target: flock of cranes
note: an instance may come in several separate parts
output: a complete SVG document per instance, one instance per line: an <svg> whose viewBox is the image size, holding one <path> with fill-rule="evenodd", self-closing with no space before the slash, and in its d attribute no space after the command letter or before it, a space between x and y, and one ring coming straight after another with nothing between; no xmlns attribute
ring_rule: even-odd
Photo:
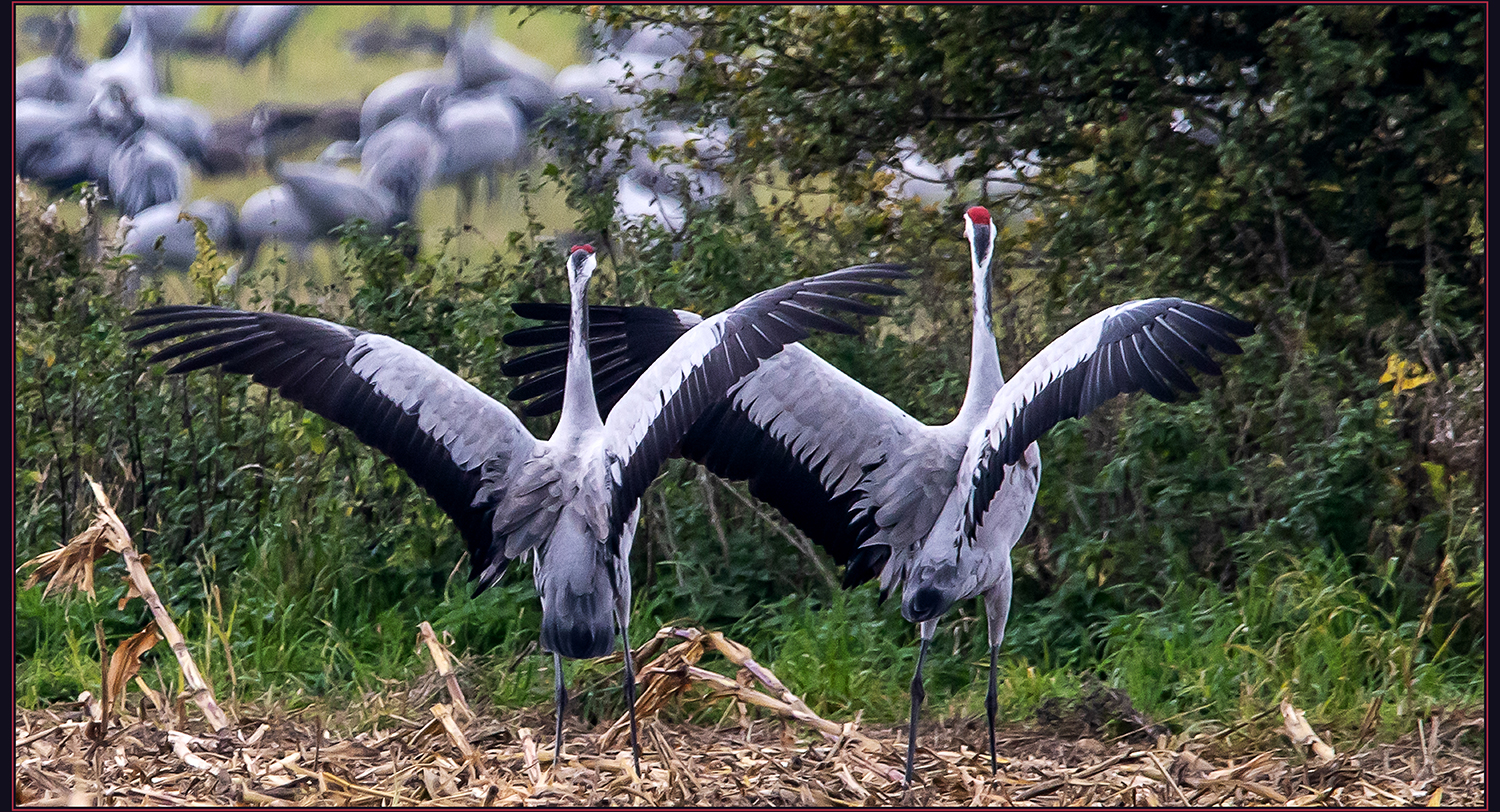
<svg viewBox="0 0 1500 812"><path fill-rule="evenodd" d="M781 285L710 318L658 308L589 306L587 285L598 264L592 246L574 246L567 259L568 304L515 303L516 313L545 323L505 336L507 344L540 348L503 366L507 374L528 376L510 395L524 415L562 413L550 439L533 438L513 412L418 351L391 338L308 317L179 305L140 311L130 330L153 330L135 340L137 346L177 339L151 358L177 361L172 373L212 367L246 375L342 425L402 467L450 516L469 547L472 579L480 590L496 582L513 559L529 557L542 606L541 643L556 665L556 757L561 758L566 701L560 660L610 654L617 631L629 651L629 556L642 496L669 456L688 457L724 478L748 481L751 494L776 508L845 567L846 588L879 578L882 595L901 593L901 614L920 629L921 648L912 686L905 781L912 781L917 721L923 696L922 669L938 620L959 602L982 596L989 623L990 671L986 703L992 768L995 764L996 663L1008 616L1012 586L1011 551L1029 520L1041 476L1037 440L1060 420L1085 416L1114 396L1142 389L1164 402L1198 389L1183 367L1220 375L1210 350L1236 355L1253 326L1212 307L1172 297L1131 301L1105 309L1066 332L1007 381L1001 370L990 314L990 274L996 230L986 209L975 206L964 217L973 281L973 331L968 391L956 418L945 426L925 426L799 344L810 330L853 332L829 311L877 316L882 310L853 296L898 294L889 282L907 277L897 265L863 265ZM639 769L632 659L623 657L633 756Z"/></svg>
<svg viewBox="0 0 1500 812"><path fill-rule="evenodd" d="M188 27L204 7L186 6L126 6L118 26L123 43L115 55L89 63L76 52L76 13L68 8L52 19L51 53L16 68L17 174L58 193L91 181L122 216L122 244L140 272L187 269L191 262L194 230L178 213L216 212L209 231L219 248L243 253L225 281L254 266L267 246L282 246L300 261L339 225L363 219L375 233L393 234L402 223L416 226L418 204L426 190L449 185L458 188L458 221L468 219L482 180L488 200L495 200L500 175L518 169L534 158L532 140L547 114L569 99L606 111L622 111L640 102L639 90L671 86L691 41L682 31L667 28L604 32L606 44L589 63L572 65L559 72L494 35L494 7L482 7L467 24L455 6L442 67L400 73L372 89L355 109L294 111L260 103L244 120L213 120L203 107L166 93L163 77L170 52L197 37ZM723 185L712 171L652 162L644 147L633 151L616 191L621 218L653 218L675 231L683 224L685 200L723 193ZM239 6L221 15L208 51L244 66L263 54L273 55L310 6ZM247 170L259 157L276 183L251 194L237 207L223 201L189 200L192 176ZM710 136L670 125L646 133L649 145L703 141ZM281 157L311 139L331 140L316 161L284 162Z"/></svg>

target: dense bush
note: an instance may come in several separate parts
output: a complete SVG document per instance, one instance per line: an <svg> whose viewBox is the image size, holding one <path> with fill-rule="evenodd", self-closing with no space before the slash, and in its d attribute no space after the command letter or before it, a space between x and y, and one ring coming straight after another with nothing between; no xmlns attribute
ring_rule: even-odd
<svg viewBox="0 0 1500 812"><path fill-rule="evenodd" d="M975 201L1009 213L1000 244L996 299L1002 362L1010 371L1089 313L1120 300L1176 294L1223 306L1260 326L1193 401L1171 405L1130 397L1057 428L1042 442L1044 480L1029 533L1018 550L1017 597L1005 657L1007 695L1018 702L1068 690L1088 670L1125 687L1144 708L1165 715L1265 708L1286 686L1339 719L1394 691L1388 709L1478 697L1483 657L1482 12L1460 7L606 7L615 23L644 17L699 26L705 59L690 65L678 92L653 99L653 111L684 120L728 120L736 156L729 195L695 212L683 234L618 223L603 191L621 169L603 161L621 121L590 113L557 130L543 181L566 187L580 227L609 248L594 300L717 310L764 286L868 258L910 263L920 271L891 316L855 339L815 338L813 348L924 421L949 419L961 400L968 368L967 257L957 214ZM391 464L349 434L237 377L197 372L183 380L145 363L127 344L111 262L90 259L90 232L50 219L24 193L16 209L16 523L18 557L46 550L88 523L87 472L117 493L122 514L154 559L164 592L205 642L219 633L238 664L236 686L256 694L291 683L322 691L417 669L409 630L418 618L455 634L461 650L495 655L493 686L507 702L535 697L531 666L516 670L535 635L537 611L524 566L493 592L470 598L460 575L462 545L442 513ZM634 629L639 639L663 621L729 627L817 706L903 715L914 633L871 589L844 596L790 540L794 531L749 498L682 462L673 463L646 497L634 573L640 595ZM325 305L298 305L280 274L257 280L240 305L299 311L398 337L500 397L512 384L499 375L508 301L563 299L561 256L540 225L509 236L504 254L483 265L446 258L440 242L410 268L391 244L351 233L342 245L350 292L313 291ZM902 138L935 162L968 154L963 174L1024 155L1040 172L1011 200L958 199L935 207L887 197L888 165ZM77 693L93 632L26 595L17 601L22 695L36 702ZM968 689L982 652L977 607L963 607L930 668L931 695L975 711L979 694ZM135 631L137 611L96 610L111 634ZM1213 138L1174 131L1174 111Z"/></svg>

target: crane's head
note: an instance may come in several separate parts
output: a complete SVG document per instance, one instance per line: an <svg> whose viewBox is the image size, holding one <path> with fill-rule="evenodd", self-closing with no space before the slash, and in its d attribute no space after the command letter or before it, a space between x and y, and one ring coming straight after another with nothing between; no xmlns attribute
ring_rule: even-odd
<svg viewBox="0 0 1500 812"><path fill-rule="evenodd" d="M567 262L570 287L579 288L586 286L597 266L594 246L587 244L572 246Z"/></svg>
<svg viewBox="0 0 1500 812"><path fill-rule="evenodd" d="M995 235L989 211L981 206L973 206L965 212L965 235L970 244L973 267L976 273L988 269L995 239Z"/></svg>

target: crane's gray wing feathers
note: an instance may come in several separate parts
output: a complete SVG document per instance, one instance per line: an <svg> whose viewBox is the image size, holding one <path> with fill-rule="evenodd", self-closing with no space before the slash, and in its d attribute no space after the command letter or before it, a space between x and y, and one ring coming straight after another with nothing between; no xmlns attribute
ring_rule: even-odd
<svg viewBox="0 0 1500 812"><path fill-rule="evenodd" d="M127 330L157 329L132 341L135 346L182 338L151 357L152 362L180 359L168 372L183 373L216 365L231 373L243 374L336 423L352 429L361 441L384 452L433 498L453 520L470 549L473 574L485 589L503 572L508 559L493 543L494 511L511 469L530 459L536 442L510 411L422 353L388 336L365 332L327 321L284 314L195 306L174 306L142 310Z"/></svg>
<svg viewBox="0 0 1500 812"><path fill-rule="evenodd" d="M892 552L888 545L861 546L896 519L904 520L911 511L884 510L912 490L883 488L888 460L900 467L904 451L928 428L799 344L790 346L766 361L705 411L683 438L678 453L726 479L747 481L751 494L776 509L845 568L844 584L851 587L879 575ZM610 405L681 335L702 319L693 314L650 307L597 307L590 307L590 353L601 410L607 412L606 392L615 393ZM528 303L512 305L518 315L548 323L508 333L503 339L508 345L545 348L511 360L501 369L511 375L531 375L509 393L512 400L529 400L521 411L531 417L556 411L561 405L568 336L568 306L563 304ZM822 301L823 294L808 292L802 301ZM952 482L951 473L931 479ZM886 525L876 521L883 511Z"/></svg>
<svg viewBox="0 0 1500 812"><path fill-rule="evenodd" d="M611 520L616 531L666 459L676 452L683 438L704 413L725 396L730 388L787 345L807 337L809 328L854 333L854 329L819 312L816 319L807 317L810 311L879 312L878 308L847 298L854 294L896 295L900 291L875 281L907 278L907 274L896 265L875 264L850 268L792 282L751 296L734 307L691 328L648 367L611 410L606 421L609 457L617 486Z"/></svg>
<svg viewBox="0 0 1500 812"><path fill-rule="evenodd" d="M1208 353L1209 348L1232 355L1243 352L1234 338L1251 335L1253 325L1209 306L1177 298L1158 298L1124 303L1097 313L1052 342L997 392L983 423L971 437L961 470L970 472L970 494L965 511L964 532L971 539L1004 480L1006 466L1016 463L1029 445L1063 419L1085 416L1111 397L1143 389L1161 401L1175 402L1177 390L1196 393L1197 387L1179 364L1184 361L1206 374L1221 375L1221 370Z"/></svg>
<svg viewBox="0 0 1500 812"><path fill-rule="evenodd" d="M683 438L680 453L728 480L747 480L752 495L772 506L845 567L844 585L850 588L879 574L890 554L889 545L862 546L884 528L877 518L885 503L872 496L906 446L927 428L801 345L792 345L767 361L706 411Z"/></svg>

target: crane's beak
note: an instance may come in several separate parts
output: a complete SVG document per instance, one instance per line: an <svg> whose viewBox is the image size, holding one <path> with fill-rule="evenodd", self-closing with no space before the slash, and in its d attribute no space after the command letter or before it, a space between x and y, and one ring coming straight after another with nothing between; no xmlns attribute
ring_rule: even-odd
<svg viewBox="0 0 1500 812"><path fill-rule="evenodd" d="M973 261L976 267L985 267L989 264L994 242L993 226L989 224L977 224L971 224L972 232L971 242Z"/></svg>

